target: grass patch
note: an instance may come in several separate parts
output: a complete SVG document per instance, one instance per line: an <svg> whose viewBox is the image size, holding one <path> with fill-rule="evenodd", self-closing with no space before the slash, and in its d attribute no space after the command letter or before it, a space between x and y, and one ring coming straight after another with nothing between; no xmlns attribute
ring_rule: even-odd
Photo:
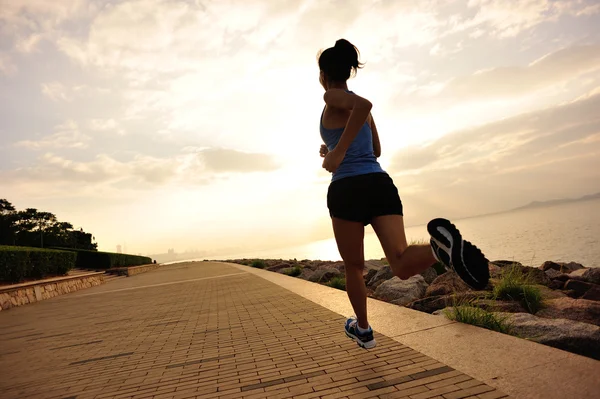
<svg viewBox="0 0 600 399"><path fill-rule="evenodd" d="M327 283L326 284L327 286L341 290L346 290L346 281L344 277L334 277Z"/></svg>
<svg viewBox="0 0 600 399"><path fill-rule="evenodd" d="M287 276L295 277L299 276L302 272L302 268L298 265L293 266L295 267L289 268L289 270L284 271L284 274L289 275Z"/></svg>
<svg viewBox="0 0 600 399"><path fill-rule="evenodd" d="M266 267L266 263L262 260L255 260L249 265L252 267L256 268L263 269Z"/></svg>
<svg viewBox="0 0 600 399"><path fill-rule="evenodd" d="M511 300L519 302L528 312L534 314L543 307L543 297L540 289L532 283L529 275L522 272L520 268L513 266L507 266L503 272L500 280L494 287L493 293L495 299Z"/></svg>
<svg viewBox="0 0 600 399"><path fill-rule="evenodd" d="M447 317L452 320L467 324L469 324L495 331L507 334L510 332L510 326L506 321L506 319L498 316L488 311L475 307L467 305L458 305L444 311Z"/></svg>

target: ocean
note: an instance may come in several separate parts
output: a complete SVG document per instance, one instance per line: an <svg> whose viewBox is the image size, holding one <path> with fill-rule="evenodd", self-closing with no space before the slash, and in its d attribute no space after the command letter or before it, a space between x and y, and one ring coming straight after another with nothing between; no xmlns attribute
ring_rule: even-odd
<svg viewBox="0 0 600 399"><path fill-rule="evenodd" d="M490 260L508 260L521 262L526 265L537 266L548 260L560 262L577 262L589 267L600 267L600 200L589 200L545 207L526 209L491 215L457 220L452 220L460 230L464 237L479 247ZM214 257L220 259L249 258L340 260L335 241L331 238L304 245L249 253L232 254L225 257ZM380 244L369 226L365 235L365 259L376 259L384 257ZM405 228L408 241L428 240L426 225Z"/></svg>

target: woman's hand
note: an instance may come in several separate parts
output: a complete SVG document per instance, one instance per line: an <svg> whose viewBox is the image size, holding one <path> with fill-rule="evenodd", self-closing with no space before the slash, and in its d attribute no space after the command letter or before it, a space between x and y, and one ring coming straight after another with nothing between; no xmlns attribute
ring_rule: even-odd
<svg viewBox="0 0 600 399"><path fill-rule="evenodd" d="M324 144L322 144L320 148L320 156L324 158L326 156L329 151L326 145Z"/></svg>
<svg viewBox="0 0 600 399"><path fill-rule="evenodd" d="M337 146L335 149L329 152L324 156L323 166L328 172L334 173L342 162L345 156L345 152L337 149Z"/></svg>

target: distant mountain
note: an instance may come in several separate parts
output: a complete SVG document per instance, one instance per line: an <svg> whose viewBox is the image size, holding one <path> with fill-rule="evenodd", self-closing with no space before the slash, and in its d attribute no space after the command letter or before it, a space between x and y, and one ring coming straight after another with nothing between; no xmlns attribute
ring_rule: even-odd
<svg viewBox="0 0 600 399"><path fill-rule="evenodd" d="M544 201L534 201L524 206L512 209L511 211L545 207L564 204L568 203L585 201L592 200L600 199L600 192L594 194L588 195L578 198L574 199L568 198L554 200Z"/></svg>

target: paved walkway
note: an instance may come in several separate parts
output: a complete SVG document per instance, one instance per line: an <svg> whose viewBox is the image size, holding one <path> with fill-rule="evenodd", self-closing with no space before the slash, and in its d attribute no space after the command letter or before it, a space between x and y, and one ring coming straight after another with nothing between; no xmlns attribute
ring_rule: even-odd
<svg viewBox="0 0 600 399"><path fill-rule="evenodd" d="M0 398L78 398L178 398L409 398L416 399L501 398L505 395L474 379L381 334L377 334L378 347L369 351L361 349L342 333L344 317L260 277L226 264L200 262L167 266L152 272L111 282L101 286L0 313Z"/></svg>

